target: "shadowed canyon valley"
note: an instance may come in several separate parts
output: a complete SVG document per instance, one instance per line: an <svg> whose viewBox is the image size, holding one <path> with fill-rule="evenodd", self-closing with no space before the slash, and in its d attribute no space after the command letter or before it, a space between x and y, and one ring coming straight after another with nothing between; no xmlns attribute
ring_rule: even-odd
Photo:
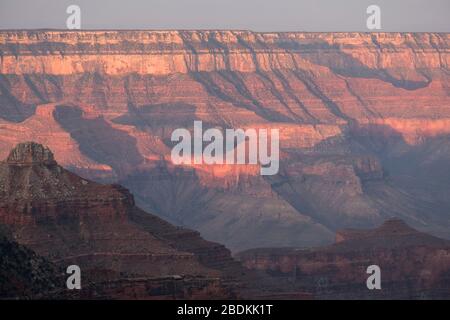
<svg viewBox="0 0 450 320"><path fill-rule="evenodd" d="M1 168L0 220L12 234L4 245L14 247L13 253L27 246L49 261L40 261L48 271L62 260L79 262L92 267L93 279L98 270L108 269L105 280L118 281L122 271L144 278L140 288L149 288L148 279L161 275L189 274L187 287L195 283L194 293L160 289L172 285L173 278L150 286L162 294L202 297L213 291L220 297L253 296L257 281L266 281L267 295L276 293L279 280L296 295L330 298L330 294L307 289L314 284L291 279L294 271L311 276L311 271L299 264L332 260L350 289L355 278L346 278L352 268L341 267L353 258L366 261L389 252L403 262L397 268L408 271L410 255L424 255L422 246L435 248L423 259L444 267L434 275L445 282L429 295L440 297L448 284L448 242L450 236L450 35L446 33L256 33L248 31L105 31L11 30L0 32L0 159L6 159ZM278 175L261 177L259 165L174 165L171 161L171 133L178 128L193 128L194 121L201 121L206 128L280 129L280 161ZM393 254L390 247L371 251L373 241L366 238L366 248L333 244L340 230L381 228L375 239L390 238L395 230L408 235L397 243L416 248L402 255ZM127 296L112 287L91 289L92 296ZM394 297L419 297L406 291L391 292ZM330 285L333 294L347 290L340 285ZM107 254L115 251L131 256L125 259ZM159 252L162 256L141 260L150 252ZM421 274L412 272L408 282L423 278ZM429 287L437 283L429 279L420 284ZM313 247L322 247L311 253L300 251ZM234 261L227 247L244 264ZM367 249L373 254L370 259L361 252ZM172 254L174 264L163 261ZM39 143L18 145L29 140ZM92 258L87 252L103 255ZM392 259L387 268L395 269Z"/></svg>

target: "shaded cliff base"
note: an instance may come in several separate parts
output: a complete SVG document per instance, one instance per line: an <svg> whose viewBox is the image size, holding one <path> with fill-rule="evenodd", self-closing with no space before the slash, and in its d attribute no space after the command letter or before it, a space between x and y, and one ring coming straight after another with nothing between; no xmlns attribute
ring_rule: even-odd
<svg viewBox="0 0 450 320"><path fill-rule="evenodd" d="M236 254L239 261L233 259L228 249L221 245L201 239L198 232L175 226L136 207L133 196L123 187L116 185L104 185L81 178L59 166L49 149L39 144L28 142L17 145L0 165L0 223L2 230L0 244L1 254L0 285L2 289L1 298L62 299L270 299L348 299L371 298L390 299L449 298L450 278L450 242L415 230L397 218L389 220L375 230L350 229L337 232L335 245L308 249L283 248L255 249ZM82 268L82 291L70 291L65 288L65 268L74 263ZM373 264L380 265L382 272L382 291L368 291L365 285L367 277L366 267Z"/></svg>
<svg viewBox="0 0 450 320"><path fill-rule="evenodd" d="M229 250L220 244L204 240L197 232L173 225L135 206L134 199L128 190L118 185L103 185L80 177L59 166L49 148L33 142L25 142L17 145L0 165L0 226L4 231L0 239L0 285L2 289L0 298L11 299L176 299L221 299L254 298L273 292L283 291L283 284L259 271L250 271L232 258ZM64 272L69 265L78 265L82 272L82 290L66 290L65 279L69 276Z"/></svg>
<svg viewBox="0 0 450 320"><path fill-rule="evenodd" d="M253 270L263 270L272 276L289 282L288 286L294 290L301 288L318 299L450 299L450 241L437 238L417 231L407 225L399 219L390 219L378 228L370 230L353 229L340 231L336 236L336 243L329 246L308 249L290 248L264 248L244 251L235 256L247 267ZM366 272L370 265L378 265L381 270L381 290L368 290L366 283L369 276Z"/></svg>

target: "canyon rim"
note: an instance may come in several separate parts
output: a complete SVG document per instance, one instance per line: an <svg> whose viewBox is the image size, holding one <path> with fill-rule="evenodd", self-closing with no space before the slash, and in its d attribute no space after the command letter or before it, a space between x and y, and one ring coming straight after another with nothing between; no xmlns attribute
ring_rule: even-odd
<svg viewBox="0 0 450 320"><path fill-rule="evenodd" d="M349 280L342 288L339 282L334 287L340 294L355 281L340 264L354 256L366 258L357 245L371 246L373 241L393 237L408 258L415 254L447 267L447 244L444 239L450 239L450 35L446 33L307 33L303 32L261 33L246 31L118 31L0 30L0 158L7 159L2 165L2 220L5 225L25 226L34 232L21 234L22 240L15 248L13 253L48 234L62 242L55 254L65 259L70 256L64 239L55 230L39 227L47 219L68 219L75 229L67 233L84 245L77 249L112 250L115 237L127 235L119 246L135 260L157 247L177 261L166 274L188 273L190 264L195 276L208 275L193 291L202 298L209 290L229 299L237 294L228 281L233 269L243 273L240 265L220 243L230 249L250 270L268 272L284 281L298 270L321 278L311 270L296 266L299 259L307 265L330 260ZM260 162L218 163L195 161L174 164L171 154L174 147L172 133L180 127L195 136L195 123L201 121L204 130L279 131L279 150L276 175L262 175ZM116 265L105 257L100 266L114 265L113 275L123 271L154 276L171 267L160 257L161 269L143 269L119 258ZM333 244L347 229L379 230L359 244L356 231L344 233L345 244ZM104 220L117 234L104 244L97 236L103 232L97 222ZM399 291L391 291L398 297L417 298L416 292L402 291L410 282L395 278ZM31 249L50 261L40 261L44 267L53 262L50 248L42 244ZM32 157L24 159L24 147L14 148L25 141L35 141L30 150ZM302 278L300 282L317 296L330 297ZM387 245L374 254L394 255L399 252ZM88 213L90 227L76 225L84 219L83 209ZM145 245L135 247L132 234L138 234ZM444 271L435 275L445 286L448 280ZM60 217L60 201L68 208L64 218ZM294 251L312 247L328 248L299 253ZM434 250L428 256L421 250L429 244ZM437 286L432 295L440 297L444 288ZM86 263L98 268L98 261L86 258ZM152 221L169 233L151 228ZM15 212L30 213L33 218L18 216ZM171 238L172 232L188 243ZM94 291L105 297L114 293ZM409 267L404 259L401 265L406 271ZM245 278L238 283L256 283ZM24 198L29 206L16 202ZM427 278L424 285L436 283ZM423 244L413 239L426 239Z"/></svg>

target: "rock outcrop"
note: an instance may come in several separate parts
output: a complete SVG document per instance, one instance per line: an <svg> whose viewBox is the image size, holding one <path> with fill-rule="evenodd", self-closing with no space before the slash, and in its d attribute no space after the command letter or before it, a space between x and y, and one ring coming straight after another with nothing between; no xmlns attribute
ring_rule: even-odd
<svg viewBox="0 0 450 320"><path fill-rule="evenodd" d="M124 188L117 185L104 185L81 178L59 166L48 148L33 142L25 142L16 146L4 162L0 163L0 226L4 226L11 235L11 239L23 246L32 250L62 270L73 264L80 266L83 273L84 285L82 292L67 293L64 282L52 291L60 292L62 298L73 298L77 296L89 298L228 298L240 296L246 272L232 257L224 246L203 240L197 232L174 226L137 208L131 194ZM2 241L1 247L9 255L20 249ZM4 272L12 272L6 264ZM23 269L30 263L24 261ZM37 284L33 290L39 290ZM42 272L41 278L47 274Z"/></svg>
<svg viewBox="0 0 450 320"><path fill-rule="evenodd" d="M47 260L37 255L31 250L10 239L0 229L0 299L10 299L14 298L33 299L57 297L61 287L64 285L63 273L53 264Z"/></svg>
<svg viewBox="0 0 450 320"><path fill-rule="evenodd" d="M331 298L340 299L448 299L450 295L449 291L450 281L450 241L434 237L417 231L398 219L391 219L376 229L370 230L346 230L338 232L336 236L336 243L330 246L311 249L280 248L254 249L240 253L236 256L250 269L263 270L281 279L289 279L293 287L302 287L305 291L313 293L316 298L323 299ZM371 275L366 272L370 265L378 265L381 270L381 290L369 290L366 285L366 280Z"/></svg>

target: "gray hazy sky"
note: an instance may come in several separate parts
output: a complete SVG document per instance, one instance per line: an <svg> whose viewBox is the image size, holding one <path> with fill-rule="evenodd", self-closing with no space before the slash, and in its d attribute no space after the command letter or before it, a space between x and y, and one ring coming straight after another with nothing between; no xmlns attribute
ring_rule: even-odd
<svg viewBox="0 0 450 320"><path fill-rule="evenodd" d="M81 9L81 29L247 29L257 31L369 31L366 27L366 8L372 4L380 5L381 11L382 31L429 31L450 32L450 0L0 0L0 29L45 28L65 29L67 16L66 9L71 4L79 5Z"/></svg>

